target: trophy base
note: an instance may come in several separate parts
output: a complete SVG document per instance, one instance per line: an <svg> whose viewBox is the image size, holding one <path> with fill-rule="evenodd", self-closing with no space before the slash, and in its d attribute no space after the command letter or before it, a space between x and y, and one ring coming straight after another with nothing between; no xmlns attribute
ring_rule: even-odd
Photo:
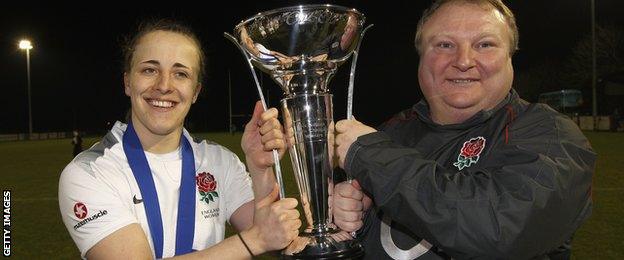
<svg viewBox="0 0 624 260"><path fill-rule="evenodd" d="M303 233L296 239L285 249L282 252L282 259L360 259L364 254L364 250L360 243L345 232L336 233L328 232L329 233L315 234Z"/></svg>

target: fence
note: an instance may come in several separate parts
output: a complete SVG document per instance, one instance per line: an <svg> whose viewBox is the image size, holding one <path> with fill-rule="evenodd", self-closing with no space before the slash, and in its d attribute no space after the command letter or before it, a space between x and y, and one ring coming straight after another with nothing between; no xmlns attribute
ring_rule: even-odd
<svg viewBox="0 0 624 260"><path fill-rule="evenodd" d="M33 133L30 137L28 133L8 134L0 134L0 142L3 141L11 141L32 140L36 140L59 139L71 137L73 135L69 132L48 132L44 133Z"/></svg>

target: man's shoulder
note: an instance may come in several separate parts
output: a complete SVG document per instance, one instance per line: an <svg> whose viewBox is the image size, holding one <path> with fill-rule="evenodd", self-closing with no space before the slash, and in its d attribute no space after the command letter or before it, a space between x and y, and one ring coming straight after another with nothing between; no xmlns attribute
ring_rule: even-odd
<svg viewBox="0 0 624 260"><path fill-rule="evenodd" d="M567 116L555 110L546 104L538 103L531 103L524 101L520 106L517 117L511 125L511 130L518 134L529 136L538 136L542 138L562 139L566 139L570 137L585 139L585 138L577 125Z"/></svg>
<svg viewBox="0 0 624 260"><path fill-rule="evenodd" d="M382 130L389 130L403 125L408 124L418 119L418 115L417 111L414 106L410 108L406 109L405 109L395 114L389 119L383 123L378 127Z"/></svg>

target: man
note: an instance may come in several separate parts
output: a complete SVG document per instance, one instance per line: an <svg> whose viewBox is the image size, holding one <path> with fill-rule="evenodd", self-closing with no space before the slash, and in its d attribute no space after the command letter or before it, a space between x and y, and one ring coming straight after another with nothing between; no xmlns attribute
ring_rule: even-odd
<svg viewBox="0 0 624 260"><path fill-rule="evenodd" d="M336 150L340 165L356 181L336 185L333 205L336 224L345 231L357 231L366 250L366 258L371 259L512 258L524 259L537 258L565 259L570 257L570 241L575 231L591 212L591 179L596 157L585 137L571 120L544 105L527 103L511 88L513 79L512 55L517 48L518 35L513 14L500 0L438 0L425 12L418 25L415 43L420 56L419 81L425 99L387 122L378 131L355 120L342 120L336 124Z"/></svg>
<svg viewBox="0 0 624 260"><path fill-rule="evenodd" d="M182 256L186 259L248 259L256 255L286 247L296 237L301 223L296 207L297 201L291 198L277 200L277 185L271 168L273 164L272 149L278 149L283 154L285 146L275 107L263 112L260 102L256 104L251 121L246 125L241 145L246 156L247 170L235 154L215 143L194 139L183 126L186 115L200 93L204 65L201 45L190 29L171 21L162 20L143 25L125 47L124 89L131 102L131 112L128 124L117 122L101 142L78 156L64 169L59 182L59 206L63 221L83 256L90 259L146 259L176 257ZM226 221L240 233L224 239Z"/></svg>
<svg viewBox="0 0 624 260"><path fill-rule="evenodd" d="M73 133L72 143L73 149L73 157L77 156L83 150L82 145L82 138L78 130L75 130L71 133Z"/></svg>

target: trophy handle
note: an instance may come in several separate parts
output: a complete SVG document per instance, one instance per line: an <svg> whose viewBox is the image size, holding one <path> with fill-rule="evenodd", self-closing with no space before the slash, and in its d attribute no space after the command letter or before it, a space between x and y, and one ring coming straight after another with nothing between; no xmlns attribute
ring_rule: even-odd
<svg viewBox="0 0 624 260"><path fill-rule="evenodd" d="M358 53L359 55L359 49L363 38L367 30L368 30L375 24L370 24L361 32L360 41L359 41L353 54L353 59L351 63L351 67L350 74L348 91L347 110L347 119L353 119L352 112L353 97L354 81L355 71L357 63ZM348 173L347 178L348 183L352 183L353 179ZM355 231L349 234L354 238L357 236Z"/></svg>
<svg viewBox="0 0 624 260"><path fill-rule="evenodd" d="M235 37L228 33L224 31L224 37L231 41L241 52L245 58L252 73L257 89L262 104L265 111L268 109L259 80L252 64L250 56L249 56L238 42ZM279 194L280 198L284 198L285 196L283 181L278 151L275 149L273 149L273 157L275 164L275 171L276 179L278 183L279 187Z"/></svg>
<svg viewBox="0 0 624 260"><path fill-rule="evenodd" d="M353 118L352 113L353 95L354 83L355 71L357 64L357 60L359 52L359 49L363 38L367 30L368 30L375 24L370 24L361 32L360 39L353 54L353 59L351 63L350 77L349 82L348 92L347 109L347 119L351 119ZM348 182L351 183L353 179L352 180L351 176L347 175Z"/></svg>
<svg viewBox="0 0 624 260"><path fill-rule="evenodd" d="M349 82L348 92L347 109L347 119L351 119L353 118L352 113L353 95L354 81L355 72L359 50L362 40L367 30L371 28L374 24L370 24L361 32L360 39L354 51L353 55L353 59L351 63L350 77Z"/></svg>

